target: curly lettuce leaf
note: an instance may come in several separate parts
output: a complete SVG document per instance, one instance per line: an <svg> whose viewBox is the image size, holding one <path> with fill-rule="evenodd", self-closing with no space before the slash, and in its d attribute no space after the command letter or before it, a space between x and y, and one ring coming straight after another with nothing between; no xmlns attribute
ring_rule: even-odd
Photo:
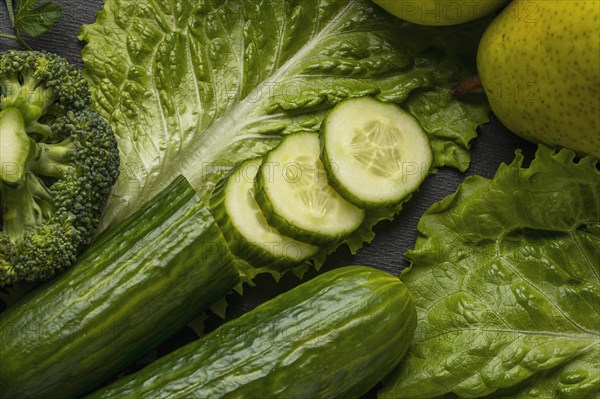
<svg viewBox="0 0 600 399"><path fill-rule="evenodd" d="M415 249L406 253L413 265L400 276L412 292L418 311L418 325L414 342L402 364L386 379L380 398L435 398L439 397L548 398L591 398L600 396L600 173L598 161L590 157L575 161L575 154L568 150L555 151L541 145L532 164L527 168L522 167L523 157L519 152L512 164L501 166L492 180L476 176L467 178L455 194L432 206L422 217Z"/></svg>
<svg viewBox="0 0 600 399"><path fill-rule="evenodd" d="M157 0L149 2L130 0L106 0L96 22L81 29L80 38L87 43L82 53L87 75L91 82L96 107L115 129L122 153L122 172L103 222L103 229L122 220L181 174L188 178L203 198L207 198L217 179L237 162L262 154L278 143L283 135L300 130L318 130L327 111L344 98L368 95L403 105L420 120L430 134L435 154L435 166L449 165L465 170L469 163L468 147L478 125L487 121L489 108L482 92L467 101L457 101L449 95L450 86L475 72L474 53L486 22L445 29L413 26L394 18L367 0L245 1L213 1ZM451 121L459 122L453 128L448 127Z"/></svg>

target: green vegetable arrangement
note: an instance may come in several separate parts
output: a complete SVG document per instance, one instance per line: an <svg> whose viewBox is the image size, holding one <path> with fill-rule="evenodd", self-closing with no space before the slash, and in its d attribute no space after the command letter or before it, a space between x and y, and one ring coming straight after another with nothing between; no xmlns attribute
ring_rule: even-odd
<svg viewBox="0 0 600 399"><path fill-rule="evenodd" d="M10 173L2 170L3 233L0 237L0 284L46 278L69 265L101 225L99 237L68 270L39 286L0 315L0 399L119 398L221 397L357 398L388 374L380 398L594 398L600 395L600 174L597 160L541 146L531 166L525 167L520 152L512 164L501 166L493 179L467 177L457 193L432 206L421 219L416 247L407 254L413 265L398 278L366 267L342 268L322 275L107 386L90 393L147 354L232 291L268 272L277 279L291 269L301 276L310 266L319 269L328 254L345 244L353 253L373 239L375 223L395 216L427 176L445 165L465 172L470 162L469 146L478 126L487 121L488 105L481 91L459 98L452 96L452 85L475 74L475 50L488 20L451 27L414 26L394 18L367 0L244 1L106 0L95 22L80 29L87 82L60 57L40 52L8 52L0 55L0 162L18 166ZM46 31L61 13L54 3L6 0L14 35L1 34L23 43L21 32L33 38ZM106 208L105 201L120 170L120 176Z"/></svg>
<svg viewBox="0 0 600 399"><path fill-rule="evenodd" d="M450 166L465 170L469 164L468 142L476 136L475 127L487 121L488 105L481 94L466 101L456 101L450 94L450 85L473 74L476 47L486 23L441 29L404 24L367 0L309 0L297 3L280 0L258 3L236 1L210 2L107 0L95 23L82 28L79 38L87 43L82 53L97 109L108 120L118 136L123 159L122 175L103 221L103 229L112 226L132 213L180 174L186 177L206 201L218 179L240 161L262 155L290 132L318 131L328 110L344 99L369 95L386 102L399 103L417 118L429 136L433 150L433 167ZM359 247L367 237L358 240Z"/></svg>
<svg viewBox="0 0 600 399"><path fill-rule="evenodd" d="M436 398L451 394L464 398L484 397L503 398L594 398L600 391L600 208L600 173L597 160L589 156L575 161L575 154L569 150L556 151L541 145L532 164L525 169L520 153L512 164L502 166L492 180L476 176L467 178L457 193L432 206L421 218L416 248L408 253L413 265L400 276L413 295L418 311L418 323L414 341L400 367L386 379L380 398Z"/></svg>
<svg viewBox="0 0 600 399"><path fill-rule="evenodd" d="M83 55L97 110L114 126L122 156L121 176L104 219L109 230L68 272L40 287L0 316L3 339L0 357L11 360L0 368L0 390L2 397L76 397L116 373L164 340L233 288L240 280L248 282L259 272L280 270L250 268L238 259L234 261L207 207L214 186L236 162L262 155L292 133L300 131L318 132L328 110L348 97L360 97L369 94L387 102L397 102L420 122L431 142L434 166L451 165L464 170L469 164L468 143L475 135L475 127L487 119L488 107L481 96L461 103L450 96L450 84L472 73L475 45L484 25L475 25L448 32L400 24L367 1L308 3L291 7L284 1L274 1L264 7L252 8L245 2L182 4L107 1L95 24L84 27L81 36L87 43ZM372 226L381 218L389 218L400 209L396 206L369 211L360 227L344 240L354 251L373 238ZM266 63L258 49L277 55ZM36 354L23 363L23 353ZM192 186L177 177L183 172ZM447 128L444 118L457 121ZM120 226L114 222L130 215ZM223 23L233 18L244 23Z"/></svg>
<svg viewBox="0 0 600 399"><path fill-rule="evenodd" d="M296 260L275 251L277 247L253 241L258 233L274 236L282 242L291 242L266 222L276 211L270 208L262 214L257 204L248 201L255 191L268 191L263 197L256 195L256 201L276 203L279 225L298 221L287 221L297 213L303 228L294 227L288 232L298 240L315 237L313 243L319 247L296 241L313 254L317 251L326 252L353 234L363 221L364 211L347 202L321 179L314 176L325 175L321 161L319 133L301 132L285 136L279 145L266 154L258 168L256 181L242 178L243 169L256 159L243 163L219 182L211 200L211 213L183 176L177 179L160 194L103 238L80 257L77 265L23 299L0 315L3 343L0 347L0 357L8 359L0 370L0 398L74 398L89 390L141 356L192 320L196 315L227 294L250 271L283 272L302 263L306 256ZM302 169L304 177L291 180L263 177L266 165L293 164ZM346 134L345 130L328 126L329 134ZM31 353L27 360L35 362L36 368L22 361L22 353ZM393 104L387 115L405 114ZM351 102L371 104L374 100L362 97ZM347 154L336 157L348 163L354 155ZM425 154L430 154L428 140L421 142ZM375 351L377 341L372 341L364 350ZM307 195L311 201L300 201ZM83 298L74 303L72 298Z"/></svg>

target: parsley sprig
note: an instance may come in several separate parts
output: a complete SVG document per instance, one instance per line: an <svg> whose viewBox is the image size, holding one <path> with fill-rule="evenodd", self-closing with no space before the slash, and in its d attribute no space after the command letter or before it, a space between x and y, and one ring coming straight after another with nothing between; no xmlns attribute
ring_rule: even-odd
<svg viewBox="0 0 600 399"><path fill-rule="evenodd" d="M22 33L32 38L37 38L49 30L52 25L59 19L62 13L62 8L53 2L45 2L41 4L41 0L5 0L9 18L13 29L12 33L0 32L0 37L12 39L17 41L28 50L32 48L23 40Z"/></svg>

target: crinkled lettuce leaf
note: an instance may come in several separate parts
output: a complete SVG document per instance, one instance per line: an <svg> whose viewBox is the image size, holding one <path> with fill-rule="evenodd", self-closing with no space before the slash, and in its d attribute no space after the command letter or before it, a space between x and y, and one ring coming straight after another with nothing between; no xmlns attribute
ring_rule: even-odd
<svg viewBox="0 0 600 399"><path fill-rule="evenodd" d="M469 166L469 141L476 135L475 128L486 121L489 109L483 93L458 102L450 94L451 85L474 73L477 43L487 21L456 27L435 29L407 24L389 15L368 0L277 0L265 1L107 0L95 23L81 28L80 39L86 42L82 54L97 110L111 123L118 137L122 158L122 173L103 221L102 230L118 223L155 195L179 174L186 175L203 198L208 197L217 179L238 162L264 153L278 143L283 135L300 130L318 130L327 111L344 98L368 95L400 104L416 116L430 134L435 157L434 166L448 165L464 170ZM369 240L368 230L354 241Z"/></svg>
<svg viewBox="0 0 600 399"><path fill-rule="evenodd" d="M574 153L568 150L555 151L540 145L531 166L524 168L522 155L518 153L513 164L501 166L492 180L476 176L467 178L456 193L433 205L423 216L419 224L419 235L414 249L406 254L413 264L400 276L412 292L418 311L418 326L413 344L403 362L386 380L380 398L435 398L439 397L548 398L597 398L600 394L600 171L598 161L588 156L576 161Z"/></svg>

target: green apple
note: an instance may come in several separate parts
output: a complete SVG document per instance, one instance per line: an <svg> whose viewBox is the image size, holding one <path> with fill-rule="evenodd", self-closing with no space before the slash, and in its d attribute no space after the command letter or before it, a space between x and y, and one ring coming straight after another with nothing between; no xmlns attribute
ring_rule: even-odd
<svg viewBox="0 0 600 399"><path fill-rule="evenodd" d="M573 1L557 0L514 0L501 13L486 30L479 45L477 60L478 73L492 110L501 122L513 132L530 141L565 147L600 158L600 0Z"/></svg>
<svg viewBox="0 0 600 399"><path fill-rule="evenodd" d="M377 4L390 13L402 19L415 24L437 26L456 25L477 19L492 14L509 0L397 0L372 0Z"/></svg>

